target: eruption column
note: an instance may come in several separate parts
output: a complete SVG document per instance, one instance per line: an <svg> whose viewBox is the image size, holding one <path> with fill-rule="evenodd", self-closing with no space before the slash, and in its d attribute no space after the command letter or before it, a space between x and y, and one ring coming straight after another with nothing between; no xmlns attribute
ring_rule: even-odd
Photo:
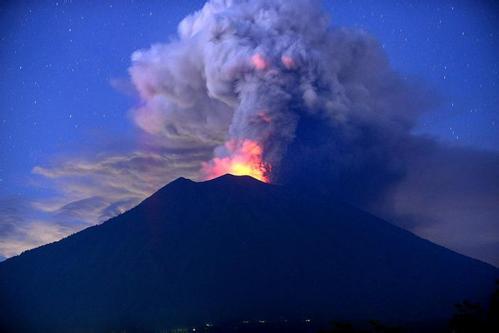
<svg viewBox="0 0 499 333"><path fill-rule="evenodd" d="M264 182L270 182L268 175L270 171L270 165L264 162L262 157L263 153L263 148L255 141L246 139L239 142L232 140L225 144L225 149L227 150L228 156L224 157L216 157L209 162L202 164L202 170L208 180L228 173L230 174L240 176L247 175Z"/></svg>

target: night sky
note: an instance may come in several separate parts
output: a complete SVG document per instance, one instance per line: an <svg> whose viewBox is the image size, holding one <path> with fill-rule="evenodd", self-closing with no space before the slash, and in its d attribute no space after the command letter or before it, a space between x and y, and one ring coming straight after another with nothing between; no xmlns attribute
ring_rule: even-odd
<svg viewBox="0 0 499 333"><path fill-rule="evenodd" d="M124 195L113 186L103 187L113 174L98 172L96 178L89 174L82 178L66 164L70 161L95 161L104 170L122 156L120 163L127 163L130 151L140 151L151 143L131 120L130 111L139 101L128 80L131 53L159 42L166 42L174 37L178 24L185 16L202 7L204 1L128 1L5 1L0 6L1 68L0 103L0 256L8 257L24 249L50 241L122 211L177 175L194 176L194 171L190 169L164 174L149 168L142 169L147 175L128 184L131 195ZM492 154L499 152L498 112L499 98L499 11L493 1L325 1L334 25L361 28L375 37L383 47L393 67L404 76L419 81L434 92L438 102L433 109L420 118L414 133L431 137L447 145L466 147ZM423 236L438 240L453 249L498 264L499 259L490 255L488 244L499 244L499 226L487 226L487 237L478 237L484 244L475 244L473 249L452 241L446 242L447 233ZM81 162L79 166L86 170L94 168L94 164ZM57 165L66 165L63 171L53 169ZM497 191L491 197L499 203ZM94 207L99 213L91 213Z"/></svg>

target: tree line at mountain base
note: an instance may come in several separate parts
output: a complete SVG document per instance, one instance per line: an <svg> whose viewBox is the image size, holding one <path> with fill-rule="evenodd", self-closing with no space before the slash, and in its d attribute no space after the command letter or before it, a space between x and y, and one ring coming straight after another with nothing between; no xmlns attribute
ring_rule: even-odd
<svg viewBox="0 0 499 333"><path fill-rule="evenodd" d="M321 328L312 323L308 320L297 323L287 322L289 321L274 322L256 321L251 323L247 322L236 325L218 326L209 325L198 328L180 328L164 331L166 333L194 333L199 332L222 333L337 333L402 333L419 332L452 333L495 333L499 332L499 279L496 282L496 289L491 298L487 308L485 308L480 304L465 300L459 303L455 304L455 313L447 324L443 323L433 325L430 322L425 325L410 325L400 326L388 325L376 320L372 320L366 323L360 323L353 324L349 322L334 321L330 322L329 326Z"/></svg>

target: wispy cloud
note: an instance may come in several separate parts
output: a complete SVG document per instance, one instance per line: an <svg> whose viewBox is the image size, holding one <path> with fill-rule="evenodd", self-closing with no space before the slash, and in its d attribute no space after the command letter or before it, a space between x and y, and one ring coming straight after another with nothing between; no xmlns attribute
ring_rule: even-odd
<svg viewBox="0 0 499 333"><path fill-rule="evenodd" d="M33 169L33 173L50 179L57 183L57 188L61 190L74 201L93 196L98 192L100 197L110 198L114 202L118 199L134 197L141 198L149 194L167 181L181 175L197 177L200 162L211 153L203 150L183 150L181 151L169 151L153 152L137 151L121 154L105 154L93 159L74 159L65 161L60 164L52 166L38 166Z"/></svg>
<svg viewBox="0 0 499 333"><path fill-rule="evenodd" d="M1 235L0 242L0 256L7 258L18 254L26 250L30 249L49 243L56 241L82 229L80 225L65 226L55 223L52 221L30 221L27 223L19 223L9 232Z"/></svg>
<svg viewBox="0 0 499 333"><path fill-rule="evenodd" d="M9 257L31 248L54 241L91 225L102 222L131 208L165 184L180 176L197 179L200 162L210 158L211 150L162 150L155 151L134 151L126 153L107 153L94 158L67 159L57 165L47 166L36 166L33 170L33 174L48 185L56 194L48 198L30 200L18 197L0 200L0 256Z"/></svg>
<svg viewBox="0 0 499 333"><path fill-rule="evenodd" d="M10 257L28 249L48 243L52 242L79 230L84 226L74 221L73 223L66 223L53 218L49 215L45 214L39 212L28 199L21 197L9 197L0 200L0 256L5 257Z"/></svg>

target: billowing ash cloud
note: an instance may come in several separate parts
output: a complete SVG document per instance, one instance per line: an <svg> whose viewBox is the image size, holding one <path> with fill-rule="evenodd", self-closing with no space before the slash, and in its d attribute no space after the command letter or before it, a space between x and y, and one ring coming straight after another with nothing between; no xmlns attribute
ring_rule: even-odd
<svg viewBox="0 0 499 333"><path fill-rule="evenodd" d="M134 119L140 127L157 138L166 146L213 151L213 155L200 165L200 172L206 179L226 172L250 174L256 178L334 192L342 199L375 213L420 235L446 245L458 251L496 263L499 234L496 221L499 216L494 204L499 196L496 179L486 175L499 168L497 154L447 147L427 138L419 138L411 134L420 114L437 105L437 96L416 81L401 76L392 69L382 47L375 39L363 31L334 27L316 0L212 0L196 13L185 18L179 25L178 37L169 43L153 45L150 49L134 52L130 71L132 80L144 103L134 111ZM468 173L457 172L457 166L467 163L469 155L476 158ZM467 195L465 208L460 207L463 192ZM472 231L478 224L484 232ZM475 184L493 184L484 187Z"/></svg>
<svg viewBox="0 0 499 333"><path fill-rule="evenodd" d="M388 177L400 173L399 166L387 152L396 150L398 145L406 139L418 113L427 107L427 98L392 71L380 45L368 35L360 31L332 28L329 19L323 14L319 1L211 0L201 10L185 19L179 24L178 39L166 44L153 45L150 49L135 52L132 58L131 77L144 102L133 114L138 125L149 133L162 136L168 144L214 147L214 160L203 165L203 171L221 169L214 173L231 170L224 165L247 159L236 155L244 155L248 145L257 145L262 151L262 160L255 174L267 173L273 181L284 182L302 172L304 165L298 160L307 155L307 164L330 164L331 177L344 178L343 172L347 170L358 172L367 165L387 169ZM322 140L328 141L317 148L317 141L307 145L310 129L324 132ZM281 169L283 157L289 161ZM318 154L327 158L317 160Z"/></svg>

